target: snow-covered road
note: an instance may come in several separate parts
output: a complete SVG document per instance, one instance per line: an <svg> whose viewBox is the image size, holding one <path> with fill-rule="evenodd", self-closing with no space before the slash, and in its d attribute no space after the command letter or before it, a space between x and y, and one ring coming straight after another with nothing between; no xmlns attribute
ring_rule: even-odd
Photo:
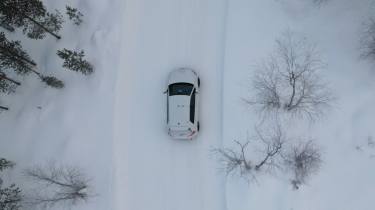
<svg viewBox="0 0 375 210"><path fill-rule="evenodd" d="M115 106L114 145L115 175L114 179L115 209L158 210L188 210L225 209L224 179L216 169L215 161L210 155L210 148L222 145L222 85L223 59L225 51L226 0L157 0L153 1L139 0L127 0L124 4L122 34L123 42L121 47L123 56L117 77L116 98ZM184 66L194 68L200 75L202 83L201 88L201 113L200 117L201 131L196 140L192 141L177 141L170 139L165 130L166 112L166 99L164 93L167 75L172 69Z"/></svg>

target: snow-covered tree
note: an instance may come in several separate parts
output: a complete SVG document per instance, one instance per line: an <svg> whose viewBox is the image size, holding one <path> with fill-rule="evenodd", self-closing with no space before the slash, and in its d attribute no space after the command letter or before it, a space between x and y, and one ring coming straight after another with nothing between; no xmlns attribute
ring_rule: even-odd
<svg viewBox="0 0 375 210"><path fill-rule="evenodd" d="M36 64L30 57L27 52L23 50L21 45L19 41L12 41L8 40L3 32L0 32L0 68L1 66L0 75L0 81L5 80L8 82L10 82L20 86L20 83L14 80L7 77L3 70L10 70L14 71L18 74L24 75L28 74L33 73L39 77L41 81L52 87L57 88L63 88L63 82L54 77L46 76L35 70ZM5 83L1 84L0 82L0 90L4 90L10 86Z"/></svg>
<svg viewBox="0 0 375 210"><path fill-rule="evenodd" d="M52 87L59 89L63 88L64 87L64 83L60 80L53 76L46 76L42 75L41 78L42 81L49 86Z"/></svg>
<svg viewBox="0 0 375 210"><path fill-rule="evenodd" d="M13 93L15 90L17 86L21 85L21 83L12 79L8 77L7 76L4 72L0 72L0 92L7 94Z"/></svg>
<svg viewBox="0 0 375 210"><path fill-rule="evenodd" d="M13 184L10 185L5 187L3 183L3 181L0 176L0 209L3 210L18 210L22 207L21 206L22 197L20 188ZM15 164L12 162L6 159L2 158L0 158L0 172L13 167Z"/></svg>
<svg viewBox="0 0 375 210"><path fill-rule="evenodd" d="M18 74L26 74L30 72L30 68L31 70L36 64L30 57L26 51L22 49L22 47L19 41L14 41L8 40L3 32L0 32L0 66L2 70L6 69L15 71Z"/></svg>
<svg viewBox="0 0 375 210"><path fill-rule="evenodd" d="M15 163L4 158L0 158L0 172L1 172L7 169L12 168L15 166Z"/></svg>
<svg viewBox="0 0 375 210"><path fill-rule="evenodd" d="M45 37L45 33L49 33L58 39L62 38L57 34L61 27L63 21L62 17L59 12L53 13L48 13L42 1L38 0L2 0L0 3L0 25L9 30L9 28L22 28L23 32L30 38L36 39L40 39Z"/></svg>
<svg viewBox="0 0 375 210"><path fill-rule="evenodd" d="M56 34L62 28L63 18L63 17L57 9L55 13L51 13L47 12L45 16L39 18L37 22L29 27L27 28L27 32L26 32L28 37L34 39L42 39L44 38L46 34L44 33L48 32L58 39L62 38L60 36Z"/></svg>
<svg viewBox="0 0 375 210"><path fill-rule="evenodd" d="M16 210L21 209L21 203L22 199L21 192L20 188L15 185L16 184L11 184L10 186L6 187L3 188L1 182L0 184L0 209L3 210Z"/></svg>
<svg viewBox="0 0 375 210"><path fill-rule="evenodd" d="M80 25L83 21L82 19L83 15L77 8L74 8L67 5L66 8L66 13L71 21L76 25Z"/></svg>
<svg viewBox="0 0 375 210"><path fill-rule="evenodd" d="M69 69L73 71L81 72L82 74L87 75L91 74L94 70L92 65L87 61L84 58L85 55L83 50L79 51L75 51L69 50L64 48L63 50L59 50L58 49L57 54L60 58L64 60L63 67Z"/></svg>

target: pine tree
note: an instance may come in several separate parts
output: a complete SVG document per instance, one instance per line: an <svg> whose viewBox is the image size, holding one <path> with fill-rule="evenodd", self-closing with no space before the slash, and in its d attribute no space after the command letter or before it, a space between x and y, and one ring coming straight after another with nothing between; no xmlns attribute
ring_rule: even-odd
<svg viewBox="0 0 375 210"><path fill-rule="evenodd" d="M10 186L3 188L2 188L0 184L0 209L5 210L17 210L21 208L20 202L21 202L22 197L20 188L15 185L16 184L11 184Z"/></svg>
<svg viewBox="0 0 375 210"><path fill-rule="evenodd" d="M0 27L1 27L11 32L14 32L15 31L14 27L11 26L1 20L0 21Z"/></svg>
<svg viewBox="0 0 375 210"><path fill-rule="evenodd" d="M12 79L8 77L7 76L5 73L0 71L0 92L2 92L6 94L14 93L16 88L16 87L21 85L21 83Z"/></svg>
<svg viewBox="0 0 375 210"><path fill-rule="evenodd" d="M30 71L37 75L41 81L48 85L49 86L58 89L60 89L64 87L64 83L60 80L59 81L56 77L50 76L46 76L37 71L33 69L30 69Z"/></svg>
<svg viewBox="0 0 375 210"><path fill-rule="evenodd" d="M21 191L19 187L18 187L14 184L9 185L11 186L3 187L3 182L1 178L0 179L0 209L3 210L19 210L21 207L20 202L21 204L22 198ZM0 172L13 167L15 164L12 162L3 158L0 158Z"/></svg>
<svg viewBox="0 0 375 210"><path fill-rule="evenodd" d="M54 77L49 76L45 76L37 71L35 70L36 64L30 57L22 48L19 41L11 41L6 38L4 33L0 31L0 67L2 70L0 71L0 80L6 80L20 86L20 83L7 77L6 77L5 73L1 73L3 69L4 70L12 70L19 74L23 75L33 73L39 77L41 81L45 83L49 86L56 88L63 88L63 82ZM1 83L0 88L1 90Z"/></svg>
<svg viewBox="0 0 375 210"><path fill-rule="evenodd" d="M46 36L45 32L56 32L60 31L63 22L63 18L61 14L57 9L55 13L49 13L47 12L45 16L40 18L37 22L40 24L33 24L29 27L24 29L24 33L26 33L29 38L36 39L42 39ZM60 36L56 34L51 34L53 35L58 39L62 38Z"/></svg>
<svg viewBox="0 0 375 210"><path fill-rule="evenodd" d="M51 76L42 76L41 78L43 82L47 84L48 86L53 87L57 89L65 88L64 87L64 83L60 80L55 77Z"/></svg>
<svg viewBox="0 0 375 210"><path fill-rule="evenodd" d="M89 75L89 74L93 73L93 67L88 61L84 60L84 56L85 56L84 52L82 49L80 52L68 50L64 48L63 50L58 50L57 55L64 60L63 67L71 70L74 71L80 72L85 75Z"/></svg>
<svg viewBox="0 0 375 210"><path fill-rule="evenodd" d="M61 29L61 25L63 21L61 14L57 13L53 14L47 12L41 0L0 0L0 22L1 22L0 26L7 28L11 27L14 28L22 28L24 33L30 38L37 39L41 39L45 37L45 33L49 33L58 39L62 38L56 33Z"/></svg>
<svg viewBox="0 0 375 210"><path fill-rule="evenodd" d="M66 6L66 13L69 17L69 19L73 21L75 25L80 25L83 21L82 19L83 15L77 8L69 7L71 6Z"/></svg>
<svg viewBox="0 0 375 210"><path fill-rule="evenodd" d="M19 41L12 41L8 40L3 32L0 32L0 65L1 69L10 69L14 70L17 74L26 74L30 72L30 69L37 65L23 49Z"/></svg>

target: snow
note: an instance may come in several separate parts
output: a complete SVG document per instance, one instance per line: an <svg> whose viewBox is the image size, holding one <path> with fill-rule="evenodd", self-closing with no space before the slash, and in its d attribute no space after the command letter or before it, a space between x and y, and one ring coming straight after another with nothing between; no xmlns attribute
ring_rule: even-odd
<svg viewBox="0 0 375 210"><path fill-rule="evenodd" d="M95 5L85 1L75 2L52 1L47 3L48 8L57 8L64 12L66 2L80 8L85 14L83 26L77 27L67 20L64 29L60 34L64 37L58 41L49 36L44 40L27 40L22 34L10 34L10 37L21 39L24 46L38 64L38 70L43 73L55 75L65 82L66 87L60 91L46 87L36 78L32 76L26 77L22 80L23 85L17 89L16 94L8 96L0 102L10 107L10 111L1 113L0 118L0 152L1 156L16 162L18 166L7 176L20 183L28 184L20 172L24 169L37 164L47 164L52 161L57 163L81 167L91 180L91 184L97 194L90 202L78 205L75 209L112 209L112 202L111 185L113 166L112 162L113 140L113 104L114 98L115 76L118 66L118 54L113 49L119 41L119 30L115 23L110 25L111 20L120 14L116 8L117 1L113 1L102 4L98 1ZM61 68L62 62L56 55L56 51L65 47L69 49L85 49L87 59L95 65L95 73L89 77ZM107 13L111 10L112 14Z"/></svg>
<svg viewBox="0 0 375 210"><path fill-rule="evenodd" d="M288 183L288 178L284 175L262 177L258 183L247 184L241 181L230 178L227 179L226 194L228 209L260 209L264 210L285 209L323 209L373 209L371 196L374 192L373 176L375 171L371 166L374 160L370 157L375 151L366 144L368 137L374 135L374 112L372 108L374 103L373 90L374 86L373 79L374 75L371 71L371 65L359 60L358 41L363 21L367 19L373 10L373 5L370 1L363 0L359 1L331 1L319 8L315 8L308 4L295 1L230 1L229 5L226 55L224 77L224 126L223 145L232 146L232 139L238 139L245 140L247 133L252 133L255 125L259 125L259 116L241 103L240 98L250 96L249 83L254 64L272 52L274 45L274 39L278 37L287 29L305 35L311 42L316 43L321 52L322 58L327 62L327 69L322 72L325 81L328 81L337 98L334 107L319 121L312 124L298 125L298 134L316 139L323 149L323 157L324 163L319 174L313 176L308 185L295 192ZM289 132L295 133L296 124L291 123L288 128ZM358 144L363 151L355 149ZM236 69L236 72L229 72L228 69ZM234 122L238 126L231 126Z"/></svg>
<svg viewBox="0 0 375 210"><path fill-rule="evenodd" d="M115 125L114 142L116 166L115 181L116 209L174 209L178 210L189 209L225 209L224 186L222 176L217 172L215 159L210 158L210 147L221 146L221 86L223 66L222 60L224 51L224 21L226 8L225 1L173 1L128 1L125 5L123 29L124 38L122 46L123 52L122 69L117 76L117 91L115 107ZM194 69L200 76L201 80L200 97L204 100L200 105L200 117L201 131L194 141L180 141L172 140L166 133L166 96L162 93L166 90L168 72L180 67L188 67Z"/></svg>
<svg viewBox="0 0 375 210"><path fill-rule="evenodd" d="M73 209L155 210L216 209L238 210L255 209L331 210L372 209L372 196L375 192L373 179L375 172L373 167L375 150L370 141L374 138L375 113L373 109L375 89L373 64L358 59L358 40L362 24L374 10L374 3L370 0L332 0L319 7L296 0L157 0L151 1L141 0L69 1L46 1L48 8L64 9L66 3L78 7L84 15L84 24L78 28L67 20L61 34L64 38L59 41L49 37L41 41L30 41L20 34L12 34L12 38L21 40L25 48L39 65L40 72L53 74L65 81L66 89L56 90L43 86L37 78L29 77L22 79L23 86L17 89L17 94L1 98L1 105L11 106L10 111L0 113L0 156L16 162L18 167L5 175L10 179L25 183L19 172L34 164L42 164L52 160L60 163L77 165L83 168L91 179L91 183L98 194L88 202L79 205ZM295 132L316 139L323 149L324 163L320 172L298 191L292 189L286 176L262 176L257 183L247 183L234 177L226 177L219 172L217 163L211 152L212 147L233 146L233 140L244 140L259 122L259 116L241 102L241 98L251 94L249 83L254 64L272 52L275 38L279 37L287 29L302 34L318 46L328 67L322 74L337 97L334 107L320 120L315 123L301 123ZM197 71L201 78L200 117L201 132L194 141L177 141L170 138L166 131L166 99L164 93L168 73L177 67L188 67ZM88 59L95 65L95 73L88 77L62 69L61 62L54 53L64 47L70 49L84 49ZM297 127L288 122L292 129Z"/></svg>

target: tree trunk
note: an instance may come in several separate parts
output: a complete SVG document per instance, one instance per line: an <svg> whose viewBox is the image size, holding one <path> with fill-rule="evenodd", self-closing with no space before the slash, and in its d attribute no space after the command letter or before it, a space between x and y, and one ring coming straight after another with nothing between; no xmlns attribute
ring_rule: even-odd
<svg viewBox="0 0 375 210"><path fill-rule="evenodd" d="M21 85L21 83L16 81L12 79L7 77L4 73L0 73L0 79L4 79L13 83L19 86Z"/></svg>
<svg viewBox="0 0 375 210"><path fill-rule="evenodd" d="M4 22L0 22L0 26L5 29L11 32L14 32L15 30L13 27L8 24Z"/></svg>
<svg viewBox="0 0 375 210"><path fill-rule="evenodd" d="M28 59L22 56L18 55L18 54L13 52L6 48L0 45L0 49L5 52L11 55L12 56L13 56L26 62L34 66L38 65L35 62Z"/></svg>
<svg viewBox="0 0 375 210"><path fill-rule="evenodd" d="M61 39L61 36L60 36L55 33L51 31L47 28L38 22L36 21L32 18L24 14L22 14L22 15L37 25L47 32L51 34L53 36L58 39Z"/></svg>
<svg viewBox="0 0 375 210"><path fill-rule="evenodd" d="M25 66L27 70L28 70L34 73L41 78L42 78L41 72L40 74L38 71L37 71L33 69L28 67L29 66ZM25 61L29 63L27 59L26 59L21 56L15 55L15 58L13 58L21 62ZM25 65L24 62L23 65ZM36 66L35 64L34 68ZM0 48L1 50L1 46Z"/></svg>
<svg viewBox="0 0 375 210"><path fill-rule="evenodd" d="M47 32L54 36L55 38L60 39L61 39L61 36L60 36L55 33L51 31L47 28L38 22L34 20L34 19L23 13L18 10L19 9L13 6L9 6L16 10L20 13L21 13L21 15L28 19L40 27Z"/></svg>
<svg viewBox="0 0 375 210"><path fill-rule="evenodd" d="M288 106L287 104L288 110L289 111L293 108L291 108L293 105L295 95L296 91L296 78L293 72L292 71L292 75L290 79L291 81L290 80L290 84L292 87L292 93Z"/></svg>

